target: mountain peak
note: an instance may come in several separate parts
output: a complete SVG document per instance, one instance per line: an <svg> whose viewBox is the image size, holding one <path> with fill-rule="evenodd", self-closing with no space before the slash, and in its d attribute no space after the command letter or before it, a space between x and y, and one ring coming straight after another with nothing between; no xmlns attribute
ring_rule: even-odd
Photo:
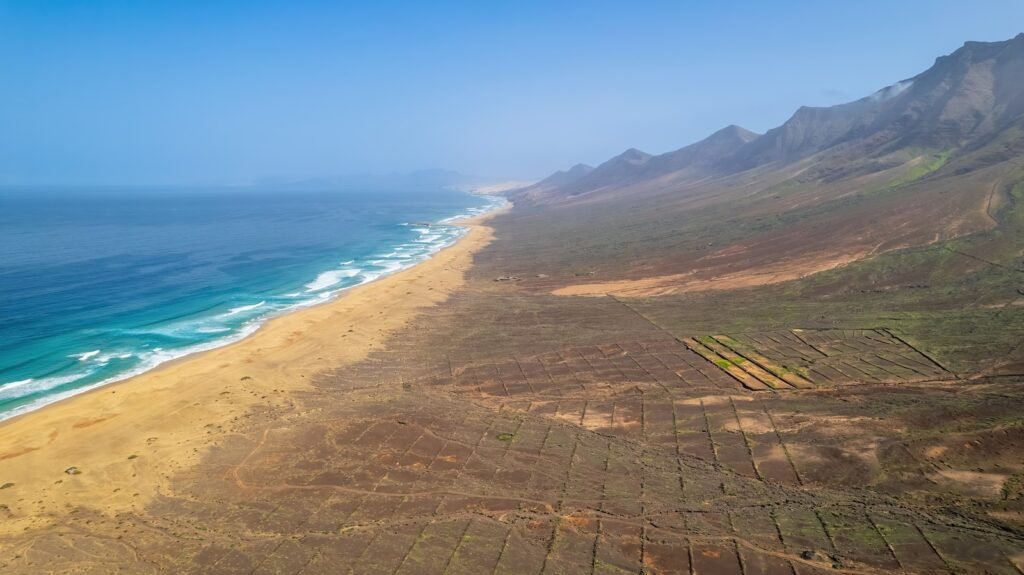
<svg viewBox="0 0 1024 575"><path fill-rule="evenodd" d="M567 170L561 170L554 173L537 183L533 187L556 187L569 184L585 176L594 170L594 168L585 164L579 163Z"/></svg>
<svg viewBox="0 0 1024 575"><path fill-rule="evenodd" d="M760 135L735 124L731 124L709 135L705 140L707 141L730 140L738 140L745 143L756 139Z"/></svg>
<svg viewBox="0 0 1024 575"><path fill-rule="evenodd" d="M630 148L615 158L627 161L634 163L639 162L643 162L651 158L653 156L636 148Z"/></svg>
<svg viewBox="0 0 1024 575"><path fill-rule="evenodd" d="M966 41L961 47L949 54L936 58L935 65L951 62L958 62L964 64L970 64L994 58L1007 49L1024 48L1024 32L1008 40L991 42L979 41Z"/></svg>

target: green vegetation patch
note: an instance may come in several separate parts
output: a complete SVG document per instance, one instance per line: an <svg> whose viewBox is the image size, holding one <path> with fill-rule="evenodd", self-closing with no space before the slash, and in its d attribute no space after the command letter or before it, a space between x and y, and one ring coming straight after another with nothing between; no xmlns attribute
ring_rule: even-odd
<svg viewBox="0 0 1024 575"><path fill-rule="evenodd" d="M805 378L809 378L810 374L809 369L805 367L799 366L794 366L782 365L781 368L782 373L788 374L792 374L801 376Z"/></svg>
<svg viewBox="0 0 1024 575"><path fill-rule="evenodd" d="M915 181L942 168L948 161L952 152L948 150L933 154L930 158L923 162L912 167L908 171L892 182L890 187L894 187Z"/></svg>
<svg viewBox="0 0 1024 575"><path fill-rule="evenodd" d="M513 440L515 436L513 433L505 432L501 432L496 435L496 438L501 441L509 442Z"/></svg>
<svg viewBox="0 0 1024 575"><path fill-rule="evenodd" d="M1008 500L1019 500L1024 499L1024 473L1019 473L1012 476L1005 481L1001 489L1002 493L1003 499Z"/></svg>
<svg viewBox="0 0 1024 575"><path fill-rule="evenodd" d="M727 370L735 364L726 359L719 358L713 360L715 364L724 370Z"/></svg>

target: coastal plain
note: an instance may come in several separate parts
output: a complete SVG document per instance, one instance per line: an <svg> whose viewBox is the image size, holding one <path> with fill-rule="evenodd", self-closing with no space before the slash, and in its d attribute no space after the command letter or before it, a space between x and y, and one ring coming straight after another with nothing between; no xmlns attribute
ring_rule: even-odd
<svg viewBox="0 0 1024 575"><path fill-rule="evenodd" d="M672 325L680 300L570 297L524 288L527 278L549 280L544 257L511 270L500 248L505 214L474 225L466 238L422 265L354 290L335 302L276 319L248 340L52 406L2 427L4 470L2 556L4 573L755 573L1016 572L1022 565L1020 496L1003 493L1019 472L1019 377L964 381L899 335L885 329L752 329L702 333Z"/></svg>
<svg viewBox="0 0 1024 575"><path fill-rule="evenodd" d="M596 167L577 166L529 186L503 191L512 208L473 223L466 238L417 267L353 290L333 303L276 319L249 339L0 425L0 573L474 574L529 573L778 575L1024 573L1024 81L1024 34L1002 43L970 42L923 73L846 105L799 109L788 122L761 135L731 125L694 144L657 156L631 149Z"/></svg>

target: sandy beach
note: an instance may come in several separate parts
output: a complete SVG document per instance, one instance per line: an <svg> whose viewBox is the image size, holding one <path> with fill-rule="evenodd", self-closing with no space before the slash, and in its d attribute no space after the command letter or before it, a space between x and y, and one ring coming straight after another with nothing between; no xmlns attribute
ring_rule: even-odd
<svg viewBox="0 0 1024 575"><path fill-rule="evenodd" d="M317 373L362 359L424 308L438 304L462 284L474 253L492 241L492 231L484 223L493 213L459 223L470 229L457 243L414 267L348 291L334 301L269 320L255 335L228 346L186 358L139 376L76 396L0 424L0 493L0 506L5 506L10 519L0 523L0 533L15 533L51 523L72 506L86 505L108 514L141 508L157 493L166 492L169 477L191 467L254 407L287 405L292 394L303 391Z"/></svg>

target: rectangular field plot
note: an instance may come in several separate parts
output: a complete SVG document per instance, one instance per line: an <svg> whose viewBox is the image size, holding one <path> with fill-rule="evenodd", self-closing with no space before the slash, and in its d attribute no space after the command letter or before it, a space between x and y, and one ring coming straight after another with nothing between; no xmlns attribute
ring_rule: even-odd
<svg viewBox="0 0 1024 575"><path fill-rule="evenodd" d="M794 330L726 335L708 335L683 340L689 349L751 391L802 389L864 383L911 383L953 379L954 375L923 353L885 329L855 330Z"/></svg>
<svg viewBox="0 0 1024 575"><path fill-rule="evenodd" d="M601 397L617 397L647 395L667 395L688 396L705 393L742 391L743 387L736 379L718 369L681 342L627 342L589 346L565 347L533 356L511 356L484 362L448 366L413 382L435 387L452 387L457 391L481 396L485 399L558 403L591 400ZM643 415L637 404L624 407L608 425L641 425Z"/></svg>

